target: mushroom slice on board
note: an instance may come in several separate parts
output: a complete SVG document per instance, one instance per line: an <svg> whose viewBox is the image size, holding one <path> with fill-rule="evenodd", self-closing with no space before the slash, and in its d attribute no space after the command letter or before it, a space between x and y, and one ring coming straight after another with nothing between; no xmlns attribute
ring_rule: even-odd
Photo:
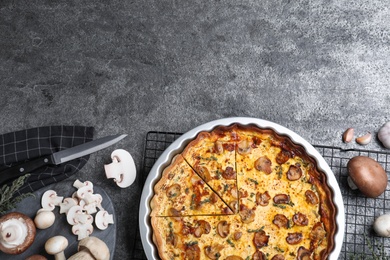
<svg viewBox="0 0 390 260"><path fill-rule="evenodd" d="M98 229L103 230L107 229L108 225L114 223L113 216L113 215L108 213L107 211L103 210L101 211L99 211L95 216L95 224Z"/></svg>
<svg viewBox="0 0 390 260"><path fill-rule="evenodd" d="M113 178L116 183L119 187L124 188L128 187L135 181L136 175L136 169L134 161L130 153L125 150L121 149L117 149L112 152L111 157L113 161L111 164L104 165L106 176L108 179Z"/></svg>
<svg viewBox="0 0 390 260"><path fill-rule="evenodd" d="M42 208L51 209L49 210L54 210L55 206L57 206L62 202L63 198L63 197L57 195L56 191L52 190L48 190L42 195L41 204Z"/></svg>
<svg viewBox="0 0 390 260"><path fill-rule="evenodd" d="M83 238L89 237L90 233L91 235L94 229L91 223L78 223L72 226L72 233L78 236L78 240L85 239Z"/></svg>
<svg viewBox="0 0 390 260"><path fill-rule="evenodd" d="M85 223L92 223L93 221L93 217L90 215L84 212L83 208L80 206L72 206L74 207L70 208L67 214L67 221L70 225L74 225L80 223L84 224Z"/></svg>
<svg viewBox="0 0 390 260"><path fill-rule="evenodd" d="M77 200L73 198L65 198L61 204L60 202L60 214L64 213L67 214L67 213L69 210L69 209L78 204L78 200Z"/></svg>

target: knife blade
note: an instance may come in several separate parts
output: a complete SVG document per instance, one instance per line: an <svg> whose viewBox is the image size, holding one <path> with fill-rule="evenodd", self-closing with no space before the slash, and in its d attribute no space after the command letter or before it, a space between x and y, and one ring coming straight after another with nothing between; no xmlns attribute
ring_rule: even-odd
<svg viewBox="0 0 390 260"><path fill-rule="evenodd" d="M110 146L118 142L127 136L126 134L108 136L84 143L84 144L79 145L59 151L52 154L40 157L36 159L31 160L6 169L0 172L0 185L4 184L4 183L29 173L34 170L35 170L44 166L54 165L58 165L69 161L92 153L101 150Z"/></svg>

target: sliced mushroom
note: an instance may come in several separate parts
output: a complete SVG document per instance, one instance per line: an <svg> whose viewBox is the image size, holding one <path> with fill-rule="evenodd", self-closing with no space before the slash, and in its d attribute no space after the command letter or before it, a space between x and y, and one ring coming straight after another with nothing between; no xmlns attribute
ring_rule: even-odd
<svg viewBox="0 0 390 260"><path fill-rule="evenodd" d="M35 239L36 229L33 220L26 215L18 212L12 212L2 216L0 219L0 251L1 251L7 254L14 254L12 255L20 254L27 250L31 245Z"/></svg>
<svg viewBox="0 0 390 260"><path fill-rule="evenodd" d="M282 149L276 156L276 161L278 164L282 164L286 162L290 159L291 155L290 152L284 149Z"/></svg>
<svg viewBox="0 0 390 260"><path fill-rule="evenodd" d="M287 178L291 181L295 181L300 179L302 175L302 169L297 165L291 165L287 173Z"/></svg>
<svg viewBox="0 0 390 260"><path fill-rule="evenodd" d="M306 215L299 212L295 214L294 214L292 219L295 225L302 226L307 226L308 224L308 217Z"/></svg>
<svg viewBox="0 0 390 260"><path fill-rule="evenodd" d="M214 144L214 152L218 154L222 154L224 149L223 147L223 143L220 141L216 141Z"/></svg>
<svg viewBox="0 0 390 260"><path fill-rule="evenodd" d="M310 260L311 258L311 254L312 254L309 250L302 246L300 246L298 250L297 259L298 260Z"/></svg>
<svg viewBox="0 0 390 260"><path fill-rule="evenodd" d="M94 192L93 188L89 186L83 186L78 189L76 193L78 198L85 201L87 204L88 199L93 196L93 192Z"/></svg>
<svg viewBox="0 0 390 260"><path fill-rule="evenodd" d="M179 196L181 191L181 186L179 184L175 183L176 184L173 184L167 188L166 192L167 196L169 199L173 199Z"/></svg>
<svg viewBox="0 0 390 260"><path fill-rule="evenodd" d="M265 260L267 259L264 253L260 251L257 251L253 254L252 259L253 260Z"/></svg>
<svg viewBox="0 0 390 260"><path fill-rule="evenodd" d="M124 188L128 187L135 181L136 175L136 169L134 161L130 153L125 150L121 149L117 149L112 152L111 157L113 162L110 164L104 165L105 172L108 179L114 179L114 181L119 187Z"/></svg>
<svg viewBox="0 0 390 260"><path fill-rule="evenodd" d="M274 224L280 228L288 228L289 226L289 221L287 217L285 215L281 214L277 214L274 216L273 223Z"/></svg>
<svg viewBox="0 0 390 260"><path fill-rule="evenodd" d="M66 214L70 208L77 205L78 204L78 200L73 198L65 198L61 204L60 202L60 210L60 214L64 213Z"/></svg>
<svg viewBox="0 0 390 260"><path fill-rule="evenodd" d="M238 201L236 200L232 201L229 204L229 209L227 209L228 211L227 210L226 214L237 213L238 211Z"/></svg>
<svg viewBox="0 0 390 260"><path fill-rule="evenodd" d="M262 230L254 233L253 242L256 248L259 249L263 247L268 245L269 237L270 236L266 235L265 231Z"/></svg>
<svg viewBox="0 0 390 260"><path fill-rule="evenodd" d="M113 215L108 213L106 210L100 210L95 216L95 224L98 229L103 230L107 229L109 225L110 224L114 224L114 222Z"/></svg>
<svg viewBox="0 0 390 260"><path fill-rule="evenodd" d="M262 156L256 160L254 164L254 167L258 170L263 172L267 174L270 174L272 171L272 167L271 169L272 164L271 160L265 156Z"/></svg>
<svg viewBox="0 0 390 260"><path fill-rule="evenodd" d="M197 220L196 223L193 234L194 234L194 236L198 238L202 236L201 235L210 233L211 227L209 223L207 221L203 220Z"/></svg>
<svg viewBox="0 0 390 260"><path fill-rule="evenodd" d="M212 244L214 245L206 246L204 250L207 257L210 259L214 260L219 259L220 255L221 256L220 252L224 247L223 245L217 244Z"/></svg>
<svg viewBox="0 0 390 260"><path fill-rule="evenodd" d="M245 155L243 154L248 154L251 150L251 144L248 140L244 140L240 142L237 145L237 152L240 154Z"/></svg>
<svg viewBox="0 0 390 260"><path fill-rule="evenodd" d="M63 197L57 195L56 191L52 190L48 190L42 195L41 204L42 208L48 209L50 210L54 210L55 206L57 206L62 202L63 198Z"/></svg>
<svg viewBox="0 0 390 260"><path fill-rule="evenodd" d="M296 233L288 233L288 236L286 238L287 243L291 245L295 245L300 243L302 241L303 237L302 233L298 232L294 232Z"/></svg>
<svg viewBox="0 0 390 260"><path fill-rule="evenodd" d="M255 218L255 211L242 204L241 203L239 214L243 223L247 224L253 222Z"/></svg>
<svg viewBox="0 0 390 260"><path fill-rule="evenodd" d="M236 231L233 235L233 239L237 241L238 240L242 237L242 232L238 231Z"/></svg>
<svg viewBox="0 0 390 260"><path fill-rule="evenodd" d="M271 197L268 192L269 191L266 191L263 193L258 192L256 195L256 203L261 206L267 206L269 203L269 199L270 201Z"/></svg>
<svg viewBox="0 0 390 260"><path fill-rule="evenodd" d="M222 177L227 180L232 180L236 179L236 173L234 169L233 168L233 167L228 166L222 173Z"/></svg>
<svg viewBox="0 0 390 260"><path fill-rule="evenodd" d="M306 201L310 204L311 204L315 205L319 203L319 200L316 194L314 194L316 193L310 190L307 190L305 193Z"/></svg>
<svg viewBox="0 0 390 260"><path fill-rule="evenodd" d="M168 209L169 215L169 216L176 217L177 217L181 216L181 212L178 210L174 208L170 208Z"/></svg>
<svg viewBox="0 0 390 260"><path fill-rule="evenodd" d="M199 260L200 260L200 256L201 254L199 246L196 244L186 244L184 250L184 259Z"/></svg>
<svg viewBox="0 0 390 260"><path fill-rule="evenodd" d="M73 186L74 187L78 189L85 186L89 186L92 190L93 186L93 183L89 181L85 181L83 182L77 179L77 180L74 181Z"/></svg>
<svg viewBox="0 0 390 260"><path fill-rule="evenodd" d="M193 168L195 168L195 170L199 175L205 182L209 182L212 178L210 173L207 167L201 165L197 165Z"/></svg>
<svg viewBox="0 0 390 260"><path fill-rule="evenodd" d="M317 222L313 227L311 231L309 236L310 238L310 250L313 250L319 246L321 242L326 236L326 231L321 222Z"/></svg>
<svg viewBox="0 0 390 260"><path fill-rule="evenodd" d="M86 215L82 207L78 205L76 205L69 209L68 213L67 214L67 221L70 225L74 225L81 222L81 223L85 223L87 218L87 213Z"/></svg>
<svg viewBox="0 0 390 260"><path fill-rule="evenodd" d="M273 199L274 203L279 204L289 204L290 202L290 196L286 194L278 194L276 195L275 195Z"/></svg>
<svg viewBox="0 0 390 260"><path fill-rule="evenodd" d="M225 238L229 235L230 229L230 224L225 220L223 220L219 222L217 226L217 231L219 235L223 238Z"/></svg>
<svg viewBox="0 0 390 260"><path fill-rule="evenodd" d="M93 224L86 222L88 223L78 223L72 226L72 232L73 234L78 236L77 240L81 240L90 236L92 233L94 229L92 225Z"/></svg>

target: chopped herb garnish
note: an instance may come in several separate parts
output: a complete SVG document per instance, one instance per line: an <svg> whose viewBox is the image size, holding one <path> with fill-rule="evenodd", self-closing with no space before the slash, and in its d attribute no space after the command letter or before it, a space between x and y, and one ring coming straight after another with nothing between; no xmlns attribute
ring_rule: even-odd
<svg viewBox="0 0 390 260"><path fill-rule="evenodd" d="M224 187L223 193L224 192L228 191L229 187L229 185L227 184L225 184Z"/></svg>
<svg viewBox="0 0 390 260"><path fill-rule="evenodd" d="M185 243L187 247L188 246L192 246L198 244L198 241L189 241L191 242Z"/></svg>
<svg viewBox="0 0 390 260"><path fill-rule="evenodd" d="M257 180L250 178L247 179L257 185L259 184Z"/></svg>
<svg viewBox="0 0 390 260"><path fill-rule="evenodd" d="M275 250L281 253L282 253L286 252L282 249L278 247L274 247Z"/></svg>
<svg viewBox="0 0 390 260"><path fill-rule="evenodd" d="M275 167L275 168L277 172L278 179L281 179L283 175L283 172L282 167L278 166Z"/></svg>
<svg viewBox="0 0 390 260"><path fill-rule="evenodd" d="M287 207L285 205L273 203L273 206L278 207L282 209L285 209Z"/></svg>
<svg viewBox="0 0 390 260"><path fill-rule="evenodd" d="M227 243L228 242L230 246L235 247L235 244L229 239L227 239Z"/></svg>
<svg viewBox="0 0 390 260"><path fill-rule="evenodd" d="M210 199L208 198L204 200L199 203L202 204L209 203L210 201Z"/></svg>
<svg viewBox="0 0 390 260"><path fill-rule="evenodd" d="M250 233L254 233L262 231L264 228L264 226L260 227L262 228L256 229L248 229L247 232Z"/></svg>
<svg viewBox="0 0 390 260"><path fill-rule="evenodd" d="M209 156L211 157L200 157L200 159L210 161L214 160L215 161L219 160L214 156Z"/></svg>

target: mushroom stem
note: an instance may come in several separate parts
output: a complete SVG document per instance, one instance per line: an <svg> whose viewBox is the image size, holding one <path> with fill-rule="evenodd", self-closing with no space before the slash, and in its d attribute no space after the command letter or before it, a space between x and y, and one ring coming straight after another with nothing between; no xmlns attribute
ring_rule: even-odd
<svg viewBox="0 0 390 260"><path fill-rule="evenodd" d="M348 186L353 190L357 190L358 188L354 182L353 181L351 177L349 176L348 175L347 180Z"/></svg>

